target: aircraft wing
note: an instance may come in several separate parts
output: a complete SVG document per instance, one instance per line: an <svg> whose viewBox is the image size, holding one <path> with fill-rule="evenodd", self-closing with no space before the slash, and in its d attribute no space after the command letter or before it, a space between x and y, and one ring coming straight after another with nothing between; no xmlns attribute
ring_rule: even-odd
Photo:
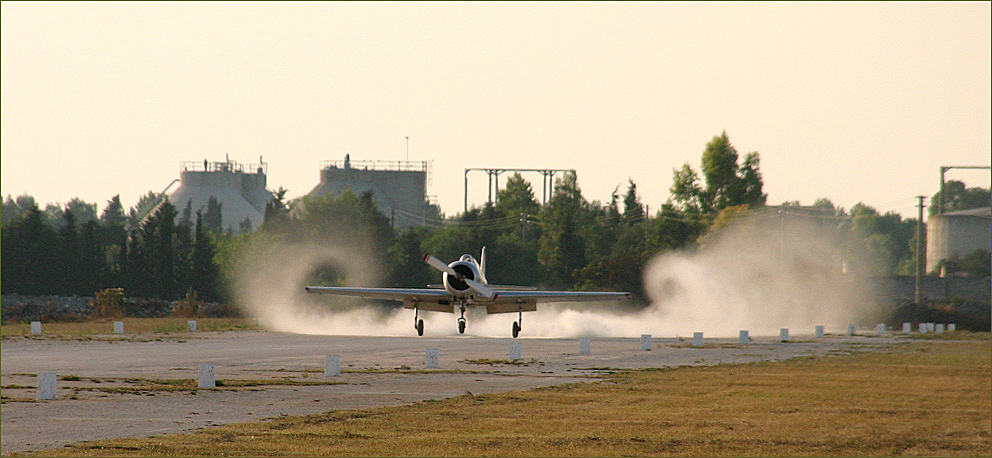
<svg viewBox="0 0 992 458"><path fill-rule="evenodd" d="M564 302L614 301L631 299L629 292L601 292L579 291L542 291L520 290L498 290L498 295L494 302L501 303L532 302L541 303Z"/></svg>
<svg viewBox="0 0 992 458"><path fill-rule="evenodd" d="M372 299L389 300L401 302L416 301L420 302L435 301L445 298L450 298L450 295L443 289L386 288L346 287L336 287L306 286L305 290L309 293L324 294Z"/></svg>

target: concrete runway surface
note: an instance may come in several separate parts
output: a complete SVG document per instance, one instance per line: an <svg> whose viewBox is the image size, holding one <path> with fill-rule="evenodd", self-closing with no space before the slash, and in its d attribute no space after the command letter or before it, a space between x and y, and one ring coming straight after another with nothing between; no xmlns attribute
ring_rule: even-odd
<svg viewBox="0 0 992 458"><path fill-rule="evenodd" d="M179 433L215 425L251 421L278 416L316 414L332 410L382 407L464 395L520 390L572 382L589 381L606 368L627 369L752 362L878 349L899 341L900 337L856 336L796 336L785 344L772 337L753 337L750 344L738 346L738 339L707 339L703 347L692 347L692 339L654 337L651 351L641 351L640 338L592 338L590 355L580 355L579 339L522 339L469 337L381 337L304 335L256 331L211 333L205 332L162 335L101 336L74 340L49 337L4 339L0 348L0 372L5 400L0 409L1 453L46 449L89 440ZM268 380L291 376L298 380L333 381L341 384L308 386L263 386L244 388L132 394L107 392L109 387L133 384L125 379L197 379L200 363L215 363L217 380ZM58 400L36 401L38 372L54 372L60 376ZM324 378L324 355L339 355L343 372L340 377ZM428 347L440 351L440 369L423 372ZM508 364L511 341L521 344L522 364ZM65 375L79 380L63 381Z"/></svg>

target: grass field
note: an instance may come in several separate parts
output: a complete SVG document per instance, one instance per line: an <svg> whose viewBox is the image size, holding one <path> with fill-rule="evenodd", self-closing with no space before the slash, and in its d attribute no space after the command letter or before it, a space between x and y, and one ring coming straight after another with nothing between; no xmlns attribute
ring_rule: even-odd
<svg viewBox="0 0 992 458"><path fill-rule="evenodd" d="M165 333L187 333L187 320L197 320L197 331L227 331L260 329L255 323L253 319L245 318L197 318L166 317L162 318L126 318L118 321L123 321L125 334L131 335L138 334ZM114 335L114 320L107 319L102 321L60 322L42 323L42 336L63 337L73 337L103 335ZM0 337L23 336L31 336L30 323L15 323L0 325Z"/></svg>
<svg viewBox="0 0 992 458"><path fill-rule="evenodd" d="M93 442L38 453L45 456L382 456L830 456L989 456L992 425L989 334L956 333L937 339L908 342L887 353L865 353L765 363L619 372L601 382L576 384L536 390L429 401L399 407L331 413L215 427L197 433Z"/></svg>

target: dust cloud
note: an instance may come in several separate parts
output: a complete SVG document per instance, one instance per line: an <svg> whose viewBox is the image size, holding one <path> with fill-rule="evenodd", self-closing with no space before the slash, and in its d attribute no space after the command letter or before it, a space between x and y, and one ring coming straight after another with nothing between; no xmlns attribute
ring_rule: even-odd
<svg viewBox="0 0 992 458"><path fill-rule="evenodd" d="M752 335L778 335L779 328L788 328L795 333L811 333L816 325L824 325L828 331L845 329L847 324L872 323L878 314L868 278L856 272L845 272L845 265L867 265L866 260L844 258L833 220L817 220L765 214L743 220L708 237L697 251L689 253L672 253L656 257L646 269L644 282L652 303L644 312L643 321L652 323L661 334L691 335L692 331L717 336L736 336L739 330L749 330Z"/></svg>
<svg viewBox="0 0 992 458"><path fill-rule="evenodd" d="M523 313L523 337L636 337L643 333L658 336L691 336L694 331L715 337L736 337L739 330L749 330L752 336L777 335L780 328L789 328L795 334L812 333L814 325L825 325L828 332L840 332L849 323L870 323L874 318L873 297L864 279L843 271L844 259L830 227L805 221L756 217L744 220L708 236L697 250L665 253L648 262L643 280L650 302L642 307L613 303L545 304L536 312ZM374 259L349 247L280 244L258 251L243 263L238 276L238 302L267 329L283 332L336 335L414 336L413 311L354 299L308 294L303 289L308 276L316 267L329 265L345 274L344 284L352 286L376 286L381 268ZM467 336L508 337L517 314L488 315L478 306L467 311ZM457 336L457 314L421 312L420 316L425 322L425 336Z"/></svg>

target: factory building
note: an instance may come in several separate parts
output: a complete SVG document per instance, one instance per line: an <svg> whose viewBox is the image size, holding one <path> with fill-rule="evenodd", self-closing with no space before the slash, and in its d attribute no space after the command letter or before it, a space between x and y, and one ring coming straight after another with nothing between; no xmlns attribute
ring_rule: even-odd
<svg viewBox="0 0 992 458"><path fill-rule="evenodd" d="M944 213L931 216L927 224L927 237L926 268L928 272L935 271L941 261L956 256L963 257L976 250L981 249L989 251L992 239L992 209L987 207L974 209Z"/></svg>
<svg viewBox="0 0 992 458"><path fill-rule="evenodd" d="M349 188L356 196L371 190L380 211L392 220L394 226L399 227L419 226L424 225L425 218L431 205L427 198L426 191L430 161L352 161L347 154L343 161L323 161L320 166L320 183L307 195L313 197L322 196L328 194L339 195Z"/></svg>
<svg viewBox="0 0 992 458"><path fill-rule="evenodd" d="M266 204L272 200L274 196L266 187L267 165L260 159L259 164L242 164L228 159L223 162L193 161L180 163L180 187L168 195L170 202L175 206L181 217L185 208L189 205L194 220L197 211L207 212L209 199L213 197L221 206L221 229L237 232L247 226L256 231L263 223Z"/></svg>

